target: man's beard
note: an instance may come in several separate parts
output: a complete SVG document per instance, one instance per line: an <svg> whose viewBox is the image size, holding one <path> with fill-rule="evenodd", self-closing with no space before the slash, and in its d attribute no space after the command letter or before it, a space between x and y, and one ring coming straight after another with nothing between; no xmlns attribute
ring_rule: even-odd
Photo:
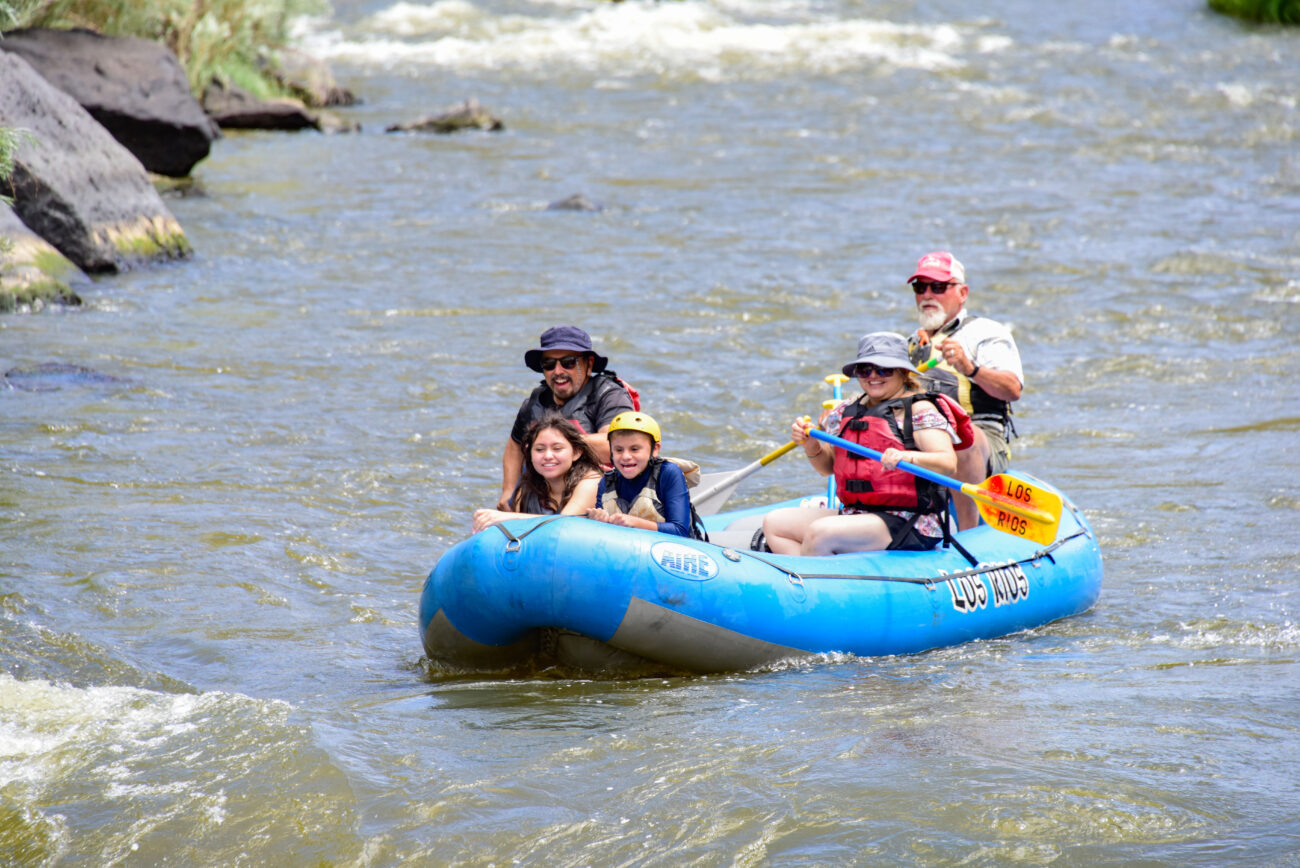
<svg viewBox="0 0 1300 868"><path fill-rule="evenodd" d="M946 312L941 308L935 308L931 309L918 309L918 321L921 328L927 331L935 331L944 325L947 319Z"/></svg>

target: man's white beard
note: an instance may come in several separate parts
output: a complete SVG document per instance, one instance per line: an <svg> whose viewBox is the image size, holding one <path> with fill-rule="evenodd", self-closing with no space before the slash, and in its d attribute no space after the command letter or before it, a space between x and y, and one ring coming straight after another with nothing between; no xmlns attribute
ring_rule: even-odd
<svg viewBox="0 0 1300 868"><path fill-rule="evenodd" d="M934 331L943 326L947 319L945 311L941 308L935 308L933 309L920 309L918 312L918 321L921 328L927 331Z"/></svg>

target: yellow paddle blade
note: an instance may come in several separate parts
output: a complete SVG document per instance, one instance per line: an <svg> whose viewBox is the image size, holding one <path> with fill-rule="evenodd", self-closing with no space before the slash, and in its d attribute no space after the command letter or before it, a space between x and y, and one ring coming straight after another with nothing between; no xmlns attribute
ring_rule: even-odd
<svg viewBox="0 0 1300 868"><path fill-rule="evenodd" d="M998 474L977 485L962 484L961 491L974 499L981 515L988 524L998 530L1043 544L1049 544L1055 540L1061 514L1062 498L1057 494L1007 474Z"/></svg>

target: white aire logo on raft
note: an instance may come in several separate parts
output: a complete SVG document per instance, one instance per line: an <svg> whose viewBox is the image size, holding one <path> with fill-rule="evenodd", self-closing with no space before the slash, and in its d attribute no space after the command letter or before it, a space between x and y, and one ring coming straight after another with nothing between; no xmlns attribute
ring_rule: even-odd
<svg viewBox="0 0 1300 868"><path fill-rule="evenodd" d="M709 555L685 545L669 542L658 542L651 547L651 556L655 563L668 572L683 578L702 581L716 577L719 572L719 566Z"/></svg>

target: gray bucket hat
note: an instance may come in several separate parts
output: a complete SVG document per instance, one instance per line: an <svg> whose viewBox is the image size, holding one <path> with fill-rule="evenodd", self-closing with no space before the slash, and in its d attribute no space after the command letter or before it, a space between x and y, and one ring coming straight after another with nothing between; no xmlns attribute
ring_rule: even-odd
<svg viewBox="0 0 1300 868"><path fill-rule="evenodd" d="M879 367L901 369L917 374L921 373L912 364L908 355L906 339L900 334L889 332L873 332L860 337L858 348L858 359L843 366L842 371L845 376L853 378L855 367L859 364L873 364Z"/></svg>

